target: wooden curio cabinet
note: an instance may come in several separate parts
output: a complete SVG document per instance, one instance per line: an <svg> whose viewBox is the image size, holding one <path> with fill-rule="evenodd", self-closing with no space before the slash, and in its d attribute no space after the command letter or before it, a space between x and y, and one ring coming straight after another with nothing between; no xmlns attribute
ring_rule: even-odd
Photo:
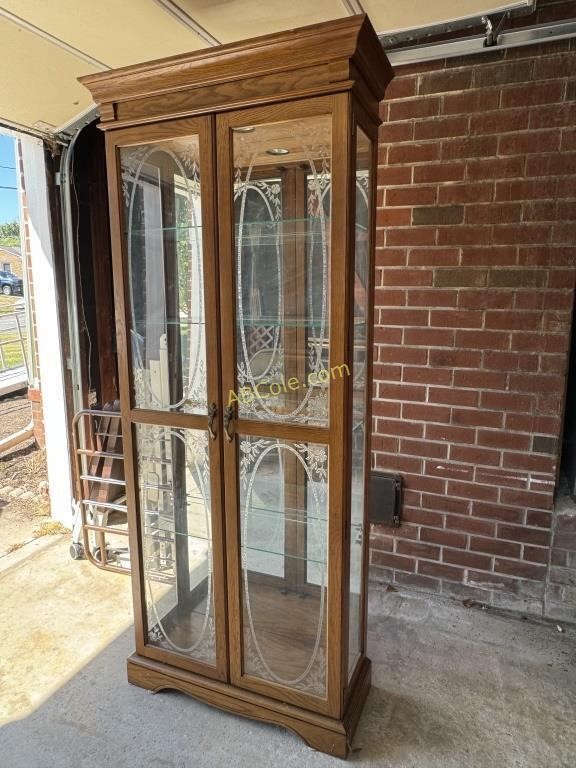
<svg viewBox="0 0 576 768"><path fill-rule="evenodd" d="M367 526L366 497L369 457L376 170L379 105L392 72L368 19L360 16L81 78L101 108L101 127L106 133L118 348L137 652L127 661L129 682L151 689L176 688L217 707L291 728L316 749L345 757L370 684L370 663L366 655Z"/></svg>

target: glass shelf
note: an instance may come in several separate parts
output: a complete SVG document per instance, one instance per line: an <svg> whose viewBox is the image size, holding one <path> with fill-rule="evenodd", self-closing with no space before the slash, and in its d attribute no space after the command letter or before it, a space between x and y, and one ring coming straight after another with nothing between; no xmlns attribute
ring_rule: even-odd
<svg viewBox="0 0 576 768"><path fill-rule="evenodd" d="M303 224L307 225L324 223L328 229L332 220L329 215L322 216L314 216L299 218L268 219L248 221L244 220L243 222L235 221L236 230L242 227L250 227L254 226L265 227L276 227L290 225ZM356 227L359 231L367 231L367 227L357 222Z"/></svg>
<svg viewBox="0 0 576 768"><path fill-rule="evenodd" d="M203 230L202 224L196 224L194 225L181 225L158 227L146 227L138 228L134 227L129 230L124 227L124 234L126 235L130 234L145 233L162 232L164 233L180 231L186 232L192 230Z"/></svg>
<svg viewBox="0 0 576 768"><path fill-rule="evenodd" d="M303 556L288 554L286 552L276 551L259 547L247 545L243 543L241 548L243 552L251 552L283 558L284 560L306 562L307 564L311 564L323 566L327 566L327 559L326 557L319 559L308 554ZM250 569L248 566L248 570L250 573Z"/></svg>
<svg viewBox="0 0 576 768"><path fill-rule="evenodd" d="M178 537L179 540L190 540L202 542L211 543L212 535L202 535L198 534L177 532L172 529L144 523L142 527L142 532L145 537L152 539L156 538L156 534L163 534L169 537ZM164 538L158 538L163 543L175 543L176 539Z"/></svg>
<svg viewBox="0 0 576 768"><path fill-rule="evenodd" d="M153 544L155 539L158 538L158 544L171 544L175 545L177 540L182 541L206 543L206 550L211 542L211 537L191 534L177 533L172 530L158 527L152 527L144 525L143 528L143 534L148 544ZM271 548L267 546L253 544L244 542L242 545L242 550L294 560L298 560L319 565L326 565L327 559L325 558L311 557L309 553L301 556L281 550L281 544L275 548ZM164 534L166 538L156 537L156 534ZM152 553L147 553L147 559L153 557ZM260 529L258 532L263 533Z"/></svg>
<svg viewBox="0 0 576 768"><path fill-rule="evenodd" d="M272 228L277 229L281 227L286 228L292 225L297 225L301 224L305 225L309 228L311 224L319 229L322 221L329 232L331 220L328 216L322 218L317 216L306 218L288 218L273 220L261 220L238 222L235 223L235 230L259 227L262 228ZM130 229L124 228L123 232L125 236L137 234L143 234L200 231L204 228L200 222L199 224L152 227L134 227ZM367 231L366 227L359 223L356 223L355 228L359 231ZM304 230L301 232L293 233L293 236L302 237L310 233ZM275 238L277 233L271 233L263 236L269 237L273 234Z"/></svg>
<svg viewBox="0 0 576 768"><path fill-rule="evenodd" d="M325 523L328 520L326 515L313 514L309 511L287 507L280 509L259 505L252 504L248 514L274 520L279 518L294 524L306 524L313 521ZM141 512L145 515L156 515L171 518L170 511L149 509L144 508ZM195 497L187 496L188 500L192 499L202 505L206 502L200 497ZM195 512L192 510L188 510L188 514L204 514L203 508ZM162 492L172 495L172 491L167 490ZM173 529L167 528L162 530L168 531ZM177 535L188 535L179 533Z"/></svg>
<svg viewBox="0 0 576 768"><path fill-rule="evenodd" d="M303 328L305 327L317 329L327 326L325 322L303 318L297 319L285 318L280 318L273 316L247 317L244 314L242 326L247 327L253 327ZM178 319L163 318L147 324L151 327L156 326L161 329L167 326L198 326L205 327L206 324L204 319L190 319L185 316ZM354 320L354 327L365 326L365 320ZM309 338L308 344L313 343ZM240 324L239 317L236 324Z"/></svg>

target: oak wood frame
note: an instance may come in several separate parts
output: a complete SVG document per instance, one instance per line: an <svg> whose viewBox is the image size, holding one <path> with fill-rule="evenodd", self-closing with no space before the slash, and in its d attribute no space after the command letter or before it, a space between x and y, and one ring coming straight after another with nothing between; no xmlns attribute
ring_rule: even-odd
<svg viewBox="0 0 576 768"><path fill-rule="evenodd" d="M135 408L131 392L127 267L121 228L118 147L200 133L202 161L205 291L207 346L222 364L209 367L208 402L216 402L221 416L229 383L235 384L233 279L219 279L219 265L224 278L232 275L232 162L229 137L230 125L288 119L300 115L332 113L332 183L330 301L330 359L337 364L352 362L353 261L354 253L355 125L359 125L372 141L371 218L368 306L366 424L366 487L370 457L373 283L378 107L393 73L367 18L360 16L81 78L101 108L101 128L107 132L106 141L117 326L121 408L126 459L126 486L129 517L137 653L128 662L129 681L154 690L172 686L229 711L289 726L316 748L345 758L370 682L370 663L366 656L366 592L368 537L364 535L362 605L361 656L352 677L348 682L349 559L350 555L351 401L349 377L331 380L328 428L235 419L236 433L315 442L329 446L329 484L328 693L326 700L241 675L241 662L238 517L236 463L236 439L225 444L219 420L219 439L210 443L214 551L226 552L226 557L215 557L215 616L217 624L217 666L212 668L146 644L144 597L133 425L139 423L205 430L206 416ZM216 330L220 307L225 309L221 334ZM226 596L226 571L231 582Z"/></svg>

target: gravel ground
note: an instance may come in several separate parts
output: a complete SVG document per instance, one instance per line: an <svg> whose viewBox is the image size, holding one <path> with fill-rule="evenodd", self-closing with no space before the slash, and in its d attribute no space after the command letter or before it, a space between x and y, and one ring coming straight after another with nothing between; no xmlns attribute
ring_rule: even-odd
<svg viewBox="0 0 576 768"><path fill-rule="evenodd" d="M50 512L47 496L43 494L40 499L36 498L28 500L12 499L8 496L0 496L0 556L33 538L36 532L43 530L42 525L48 521ZM41 493L41 485L47 478L45 455L44 450L37 448L34 440L30 440L11 450L0 455L0 488L7 486L32 492L36 496ZM27 399L21 396L0 400L0 439L26 427L31 419L31 407Z"/></svg>
<svg viewBox="0 0 576 768"><path fill-rule="evenodd" d="M11 397L0 399L0 439L7 437L13 433L26 427L32 417L31 404L25 396L15 396Z"/></svg>

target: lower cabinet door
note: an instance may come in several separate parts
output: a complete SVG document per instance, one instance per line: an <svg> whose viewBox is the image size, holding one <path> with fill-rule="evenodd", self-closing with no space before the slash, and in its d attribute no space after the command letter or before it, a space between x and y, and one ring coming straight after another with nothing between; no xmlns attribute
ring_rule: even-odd
<svg viewBox="0 0 576 768"><path fill-rule="evenodd" d="M208 431L181 429L136 423L135 429L139 490L142 550L142 567L145 601L147 645L214 667L216 663L216 634L214 588L214 564Z"/></svg>
<svg viewBox="0 0 576 768"><path fill-rule="evenodd" d="M327 526L327 448L323 445L244 435L239 435L239 469L240 585L242 661L243 676L322 699L327 697L327 583L328 579Z"/></svg>

